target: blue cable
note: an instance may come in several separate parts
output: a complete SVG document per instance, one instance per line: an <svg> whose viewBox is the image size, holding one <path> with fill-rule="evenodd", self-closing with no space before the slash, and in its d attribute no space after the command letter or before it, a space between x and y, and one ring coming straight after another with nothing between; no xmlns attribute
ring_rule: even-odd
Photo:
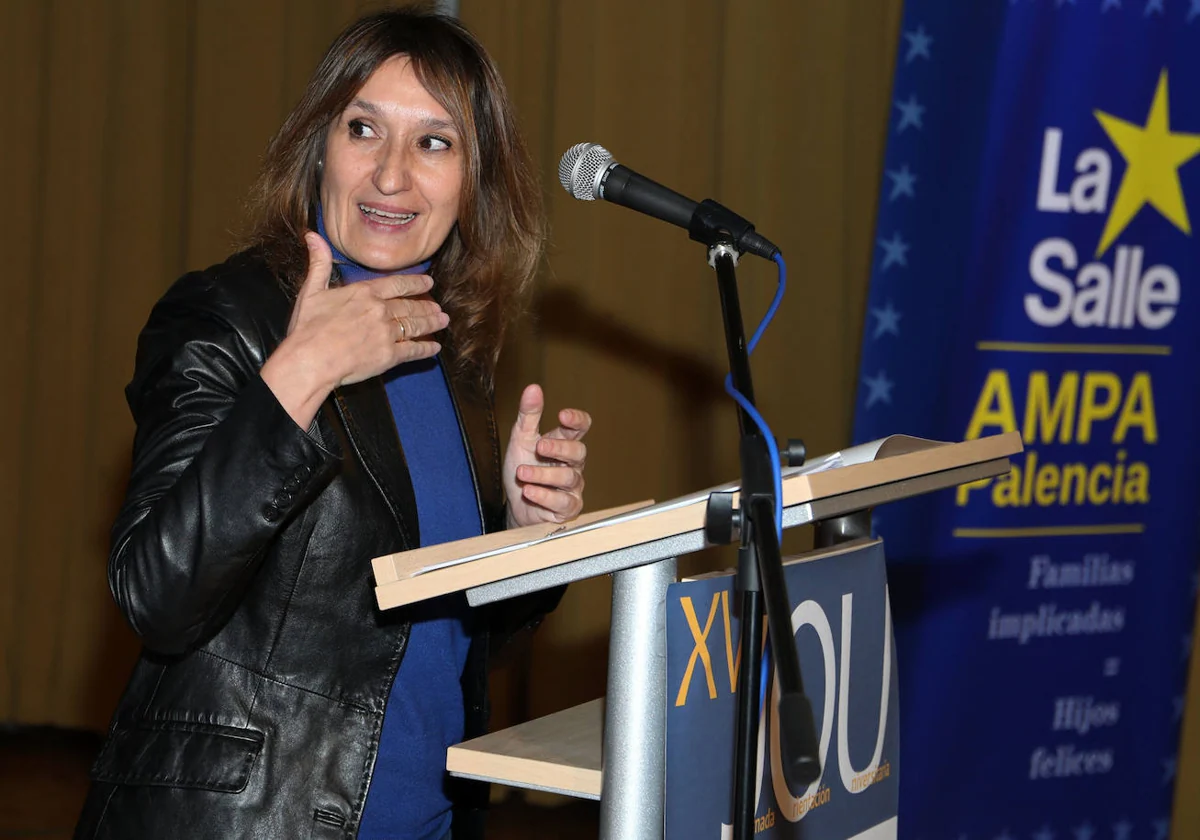
<svg viewBox="0 0 1200 840"><path fill-rule="evenodd" d="M774 467L775 515L778 539L782 540L782 482L780 458L776 441L765 420L752 404L738 391L733 387L731 374L727 374L725 381L725 390L751 418L766 441ZM773 259L779 267L777 290L772 302L749 342L746 355L752 354L778 309L786 290L786 267L781 253L777 252Z"/></svg>
<svg viewBox="0 0 1200 840"><path fill-rule="evenodd" d="M781 464L777 443L765 420L747 398L733 387L731 374L726 375L725 390L749 416L765 439L772 459L775 502L775 516L778 541L782 542L782 487ZM767 311L752 336L747 348L747 355L752 354L763 334L778 310L786 289L786 266L781 253L777 251L773 258L778 267L778 280L776 293ZM760 684L760 715L765 711L767 677L771 658L770 639L768 634L761 665Z"/></svg>

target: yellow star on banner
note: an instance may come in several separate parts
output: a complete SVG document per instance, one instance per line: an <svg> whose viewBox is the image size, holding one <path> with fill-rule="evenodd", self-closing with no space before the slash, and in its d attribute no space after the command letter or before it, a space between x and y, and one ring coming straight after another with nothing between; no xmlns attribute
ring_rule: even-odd
<svg viewBox="0 0 1200 840"><path fill-rule="evenodd" d="M1177 169L1200 152L1200 135L1169 132L1167 72L1164 68L1160 76L1145 126L1139 126L1097 110L1094 114L1126 161L1127 167L1104 229L1096 256L1102 255L1146 203L1150 204L1185 234L1192 234Z"/></svg>

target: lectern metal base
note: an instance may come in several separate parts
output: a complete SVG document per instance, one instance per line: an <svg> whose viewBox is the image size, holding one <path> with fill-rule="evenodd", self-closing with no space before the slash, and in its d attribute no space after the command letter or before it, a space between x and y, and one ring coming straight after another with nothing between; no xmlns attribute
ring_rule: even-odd
<svg viewBox="0 0 1200 840"><path fill-rule="evenodd" d="M666 825L664 804L667 670L666 661L666 588L676 580L676 558L671 558L613 573L612 617L604 731L600 836L609 840L661 840Z"/></svg>

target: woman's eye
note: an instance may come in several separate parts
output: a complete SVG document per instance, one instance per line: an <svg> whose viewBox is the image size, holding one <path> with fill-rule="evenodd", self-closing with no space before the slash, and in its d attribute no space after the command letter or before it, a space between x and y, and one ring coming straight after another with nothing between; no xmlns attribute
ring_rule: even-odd
<svg viewBox="0 0 1200 840"><path fill-rule="evenodd" d="M421 139L420 144L422 149L433 151L444 151L450 149L452 144L448 139L435 135L427 135Z"/></svg>
<svg viewBox="0 0 1200 840"><path fill-rule="evenodd" d="M352 137L360 138L373 137L375 132L364 122L358 119L351 119L348 124L349 132Z"/></svg>

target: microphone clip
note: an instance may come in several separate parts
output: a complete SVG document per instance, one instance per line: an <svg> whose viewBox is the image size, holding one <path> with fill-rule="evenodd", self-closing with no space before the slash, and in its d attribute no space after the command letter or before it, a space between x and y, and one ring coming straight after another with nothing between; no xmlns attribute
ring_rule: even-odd
<svg viewBox="0 0 1200 840"><path fill-rule="evenodd" d="M771 260L779 249L756 232L752 223L712 199L705 199L697 205L689 223L688 232L691 239L713 248L730 242L739 253L749 252ZM710 252L710 264L715 266L714 252Z"/></svg>
<svg viewBox="0 0 1200 840"><path fill-rule="evenodd" d="M732 242L741 251L746 250L739 245L744 236L755 229L752 223L711 199L705 199L697 205L691 218L688 230L691 239L711 247L723 243Z"/></svg>

